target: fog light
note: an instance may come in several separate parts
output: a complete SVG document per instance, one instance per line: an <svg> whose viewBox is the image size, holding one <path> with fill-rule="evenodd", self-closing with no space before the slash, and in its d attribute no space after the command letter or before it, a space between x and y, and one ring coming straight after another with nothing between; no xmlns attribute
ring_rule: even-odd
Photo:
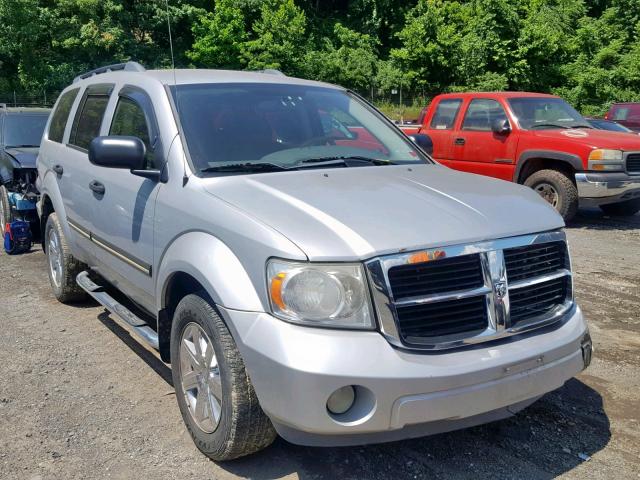
<svg viewBox="0 0 640 480"><path fill-rule="evenodd" d="M338 389L332 393L327 401L327 407L328 411L334 414L342 414L348 411L353 406L355 399L355 391L353 386L346 386Z"/></svg>

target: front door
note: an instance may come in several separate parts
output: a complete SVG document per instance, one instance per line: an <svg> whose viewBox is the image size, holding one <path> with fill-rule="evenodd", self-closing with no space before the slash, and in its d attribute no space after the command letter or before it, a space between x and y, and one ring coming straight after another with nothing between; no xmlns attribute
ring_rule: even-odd
<svg viewBox="0 0 640 480"><path fill-rule="evenodd" d="M451 143L453 151L453 161L451 166L455 168L459 167L464 171L486 175L507 180L512 180L516 160L517 136L513 131L506 133L493 133L492 124L497 121L504 121L508 118L502 105L497 100L481 98L475 98L470 101L459 129L455 131Z"/></svg>
<svg viewBox="0 0 640 480"><path fill-rule="evenodd" d="M94 212L93 239L99 261L98 271L112 283L116 285L132 299L150 311L154 309L153 297L154 293L153 269L155 201L161 184L155 180L133 175L129 170L94 166L93 170L94 180L103 186L104 193L96 198ZM125 86L118 93L112 103L103 134L139 137L146 145L146 169L159 169L162 155L157 125L151 102L147 94L138 88Z"/></svg>

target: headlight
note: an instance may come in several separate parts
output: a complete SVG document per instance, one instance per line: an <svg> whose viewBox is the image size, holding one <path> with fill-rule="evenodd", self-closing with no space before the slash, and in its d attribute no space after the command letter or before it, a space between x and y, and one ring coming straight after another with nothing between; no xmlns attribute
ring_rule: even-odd
<svg viewBox="0 0 640 480"><path fill-rule="evenodd" d="M591 151L588 158L588 169L598 171L623 171L623 152L619 150L603 149L596 149Z"/></svg>
<svg viewBox="0 0 640 480"><path fill-rule="evenodd" d="M320 264L289 262L281 260L270 260L267 266L267 280L272 312L277 317L290 322L314 326L341 328L373 329L374 324L370 301L363 267L359 264Z"/></svg>

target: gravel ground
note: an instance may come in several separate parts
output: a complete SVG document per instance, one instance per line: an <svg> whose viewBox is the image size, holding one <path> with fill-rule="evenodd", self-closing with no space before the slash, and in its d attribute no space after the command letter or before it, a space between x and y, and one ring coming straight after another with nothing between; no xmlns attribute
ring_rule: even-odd
<svg viewBox="0 0 640 480"><path fill-rule="evenodd" d="M595 211L587 211L568 229L576 279L576 296L590 322L597 355L588 370L513 418L480 427L420 439L365 447L324 449L299 447L278 439L272 447L252 457L222 464L212 463L197 451L184 427L174 397L169 368L131 338L103 309L91 303L67 307L53 300L45 270L45 258L39 249L18 257L0 256L0 364L3 370L0 385L0 479L79 479L90 478L219 479L242 478L269 479L321 479L516 478L520 479L575 478L640 478L640 262L637 255L640 242L640 215L619 219L608 218Z"/></svg>

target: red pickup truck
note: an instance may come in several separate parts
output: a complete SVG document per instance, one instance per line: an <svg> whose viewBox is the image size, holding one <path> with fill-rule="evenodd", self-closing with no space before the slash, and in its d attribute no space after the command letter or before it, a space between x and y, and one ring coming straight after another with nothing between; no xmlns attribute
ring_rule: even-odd
<svg viewBox="0 0 640 480"><path fill-rule="evenodd" d="M606 213L614 215L632 215L640 211L640 138L622 133L594 129L575 109L559 97L544 94L516 92L466 93L438 95L424 111L417 126L402 127L406 134L412 135L418 144L433 144L433 158L451 168L521 183L534 189L557 209L567 222L575 215L579 206L598 206Z"/></svg>

